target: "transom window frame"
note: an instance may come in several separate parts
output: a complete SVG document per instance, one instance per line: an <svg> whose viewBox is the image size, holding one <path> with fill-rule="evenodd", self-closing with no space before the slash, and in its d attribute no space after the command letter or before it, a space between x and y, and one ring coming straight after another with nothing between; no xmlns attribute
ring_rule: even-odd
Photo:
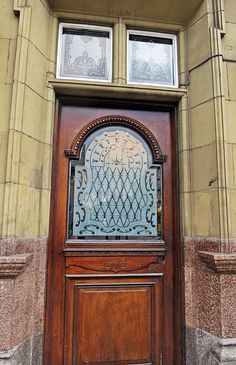
<svg viewBox="0 0 236 365"><path fill-rule="evenodd" d="M112 83L113 61L113 31L112 27L78 23L69 23L62 22L59 23L58 38L57 59L56 74L56 79L61 79L81 81L88 82L86 81L105 82ZM71 76L71 77L61 75L62 60L64 47L63 46L63 29L68 28L75 29L82 29L101 32L109 32L109 40L108 63L108 77L105 79L96 78L80 77L75 77Z"/></svg>
<svg viewBox="0 0 236 365"><path fill-rule="evenodd" d="M147 31L142 24L139 29L133 29L128 23L124 22L125 32L125 43L124 45L121 39L121 34L114 31L115 23L102 26L102 25L87 24L84 22L75 22L73 21L69 22L59 22L59 29L57 47L56 72L56 79L61 80L75 81L87 83L94 82L98 83L115 85L117 83L115 75L115 50L117 47L118 43L123 44L122 51L125 55L125 62L118 57L116 67L120 69L123 63L123 78L122 84L128 86L142 86L146 87L148 86L158 88L156 89L163 88L174 89L179 88L179 81L178 74L179 70L178 53L178 30L168 32L156 31L156 29ZM81 28L104 31L110 31L110 48L109 63L110 69L109 76L106 80L100 79L88 78L72 77L62 76L60 73L62 54L62 32L65 27L75 28ZM174 80L173 84L156 83L146 82L148 83L140 82L133 82L129 80L129 54L128 50L129 46L129 34L137 34L166 39L171 39L173 42L173 74ZM120 45L119 48L119 52L121 52Z"/></svg>
<svg viewBox="0 0 236 365"><path fill-rule="evenodd" d="M136 85L140 85L162 87L178 88L178 70L177 39L177 35L169 33L164 33L152 31L137 30L131 29L127 29L127 51L126 60L127 80L127 84ZM140 81L132 81L130 78L130 69L132 61L133 61L130 56L131 41L129 39L131 35L149 38L159 39L164 41L169 39L172 43L172 65L173 83L169 83L147 82L139 80Z"/></svg>
<svg viewBox="0 0 236 365"><path fill-rule="evenodd" d="M156 138L146 126L134 119L120 115L111 115L107 116L101 117L92 121L81 130L75 138L70 148L64 150L65 155L68 159L68 183L67 190L68 194L67 199L67 224L66 241L67 243L78 242L82 243L89 239L91 242L99 240L111 242L129 242L131 243L137 241L149 243L159 243L163 242L163 235L164 231L163 222L163 214L162 210L163 206L164 189L163 180L163 164L166 162L167 156L163 155L159 144ZM100 237L95 235L91 236L75 237L70 233L70 229L74 213L71 215L70 207L71 205L71 196L74 201L74 194L71 188L74 189L73 182L71 186L71 170L72 164L77 163L81 164L81 158L83 159L84 142L91 141L91 136L105 132L106 127L117 129L117 128L126 129L146 147L150 154L149 157L150 159L148 163L150 169L156 169L156 176L160 181L159 186L160 192L156 191L157 202L157 213L156 217L157 231L157 235L146 236L140 235L132 236L126 235L106 236L106 234ZM161 205L158 207L158 202L159 196Z"/></svg>

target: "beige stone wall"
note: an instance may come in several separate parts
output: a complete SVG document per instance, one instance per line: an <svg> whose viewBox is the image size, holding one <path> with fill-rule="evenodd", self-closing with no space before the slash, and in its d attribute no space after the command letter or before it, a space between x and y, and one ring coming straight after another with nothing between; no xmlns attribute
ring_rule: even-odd
<svg viewBox="0 0 236 365"><path fill-rule="evenodd" d="M235 2L232 0L225 0L225 35L222 41L222 52L224 59L225 82L224 86L225 98L225 111L226 115L225 130L225 139L228 145L228 153L227 160L229 180L229 208L230 214L229 233L231 237L236 237L236 11Z"/></svg>
<svg viewBox="0 0 236 365"><path fill-rule="evenodd" d="M183 236L218 237L222 243L221 249L229 252L235 249L232 244L236 234L236 210L235 205L236 171L235 158L236 149L235 145L236 139L235 117L236 107L236 93L235 89L236 61L236 23L235 5L233 0L218 1L205 0L191 21L187 24L186 35L186 69L185 82L188 86L188 97L182 101L180 109L180 155L181 193L183 228Z"/></svg>
<svg viewBox="0 0 236 365"><path fill-rule="evenodd" d="M205 1L192 20L188 23L186 31L186 82L188 85L188 96L185 101L181 103L181 118L182 128L180 128L180 158L182 215L183 221L183 236L217 237L221 234L220 219L219 192L218 170L217 159L217 143L215 110L216 104L220 91L215 89L216 79L218 77L218 70L214 71L214 63L212 45L215 41L215 31L210 29L213 24L213 11L211 1Z"/></svg>
<svg viewBox="0 0 236 365"><path fill-rule="evenodd" d="M5 82L3 91L5 108L4 113L4 123L0 123L3 134L2 141L2 150L6 157L5 164L1 165L1 196L0 201L2 205L2 237L35 237L48 235L48 225L50 190L52 139L53 106L54 100L53 94L47 86L47 77L50 70L50 44L51 12L46 1L35 1L3 1L3 11L0 15L5 19L12 19L5 28L10 30L1 42L6 59L2 69L3 75L1 81Z"/></svg>
<svg viewBox="0 0 236 365"><path fill-rule="evenodd" d="M0 31L0 55L1 53L0 62L0 113L1 117L0 126L0 152L1 156L0 173L0 230L2 227L3 216L4 196L6 177L6 173L7 151L10 122L10 112L13 83L14 68L16 49L18 22L13 11L13 1L4 0L0 4L0 22L1 26Z"/></svg>
<svg viewBox="0 0 236 365"><path fill-rule="evenodd" d="M56 66L50 61L52 53L54 59L55 47L51 47L50 40L52 14L46 0L2 0L0 4L0 109L1 159L0 174L0 253L2 262L8 261L8 268L2 264L0 279L0 311L3 325L0 336L0 364L40 364L42 353L42 339L44 328L46 257L49 222L53 120L54 106L54 94L47 84L48 72ZM14 277L6 271L14 271L14 263L17 258L32 253L32 258L22 273Z"/></svg>
<svg viewBox="0 0 236 365"><path fill-rule="evenodd" d="M55 44L50 48L50 35L53 20L46 0L32 1L27 2L27 7L19 7L18 18L13 13L13 1L3 1L4 12L0 12L4 19L11 19L6 28L10 34L2 34L1 46L6 57L1 60L1 88L4 102L3 121L1 125L1 148L6 162L1 164L0 179L0 200L2 216L2 236L34 237L48 235L48 221L50 188L53 100L53 92L47 85L48 72L55 73L55 65L50 59L55 60ZM182 101L180 109L180 165L183 236L221 237L226 238L230 228L230 236L234 236L235 224L229 221L228 213L230 202L230 197L234 198L235 188L235 135L233 115L236 102L234 95L234 75L233 62L228 62L223 69L227 74L229 82L225 85L217 86L222 81L213 58L220 30L214 30L215 18L211 1L204 1L202 6L189 23L186 30L185 79L183 83L188 84L189 95ZM233 45L233 13L228 10L230 24L226 22L226 35L223 39L224 50L231 61L234 51L231 50L230 41ZM228 161L220 162L225 137L225 131L229 136ZM224 92L225 87L228 93L225 104L224 118L220 117L218 109L224 109L219 100ZM235 206L230 204L231 220L236 219ZM228 180L224 181L224 168L228 165ZM227 130L222 130L221 124L227 119ZM231 10L232 4L227 0L226 5ZM18 27L22 26L17 40ZM231 227L227 227L226 220Z"/></svg>
<svg viewBox="0 0 236 365"><path fill-rule="evenodd" d="M235 338L236 321L232 317L232 309L235 305L235 272L229 268L229 263L232 258L229 253L235 251L235 226L236 222L235 205L236 200L235 191L235 136L236 130L235 118L234 91L236 82L234 64L236 37L236 29L233 25L235 1L217 1L205 0L194 17L188 24L186 30L186 72L185 79L188 86L188 96L181 102L179 138L181 210L184 251L185 295L185 312L187 359L187 364L210 363L216 361L212 349L219 347L219 338ZM200 254L201 251L208 252L212 260L211 252L220 252L219 257L226 253L222 271L213 268L214 264L205 262ZM218 363L223 363L223 355L221 359L217 358Z"/></svg>

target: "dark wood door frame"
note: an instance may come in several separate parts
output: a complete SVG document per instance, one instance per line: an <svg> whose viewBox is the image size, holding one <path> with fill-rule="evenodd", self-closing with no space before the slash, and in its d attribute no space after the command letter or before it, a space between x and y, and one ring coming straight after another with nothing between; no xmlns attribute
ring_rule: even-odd
<svg viewBox="0 0 236 365"><path fill-rule="evenodd" d="M61 236L65 235L65 227L62 225L55 227L55 218L54 213L60 204L60 197L56 200L54 194L60 183L60 176L58 176L58 167L56 159L58 152L60 119L61 107L64 105L80 105L116 108L123 108L125 114L125 109L167 111L171 113L171 117L172 125L171 129L173 172L172 170L173 208L173 231L174 235L173 240L174 244L173 249L174 265L173 267L174 283L174 351L175 365L179 365L183 364L182 346L184 337L182 329L181 320L183 304L181 300L181 255L179 233L179 220L178 185L177 146L176 109L176 105L160 103L135 101L128 102L124 100L113 100L93 98L87 99L80 98L58 97L56 105L55 115L54 136L52 182L52 188L50 218L50 232L48 250L48 255L46 309L44 356L44 365L62 365L55 362L57 358L62 357L60 354L56 355L51 352L56 342L58 352L63 351L63 336L60 332L63 319L61 310L64 306L65 286L60 281L64 268L64 258L61 254L61 249L57 243L57 234ZM52 318L58 322L58 331L53 330L52 325ZM52 305L53 301L57 301L59 305L56 309ZM67 193L66 189L62 189L61 198L64 199L63 194ZM55 261L59 267L59 270L55 270Z"/></svg>

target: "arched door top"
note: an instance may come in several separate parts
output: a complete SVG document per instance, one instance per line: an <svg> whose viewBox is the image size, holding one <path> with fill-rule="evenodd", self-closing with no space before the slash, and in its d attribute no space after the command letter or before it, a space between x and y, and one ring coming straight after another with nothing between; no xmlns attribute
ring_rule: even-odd
<svg viewBox="0 0 236 365"><path fill-rule="evenodd" d="M95 119L82 129L77 135L72 144L70 148L65 150L65 155L69 158L78 159L80 155L81 148L83 145L83 143L90 134L99 129L104 127L117 125L130 128L139 133L147 143L150 148L152 155L153 159L153 163L161 163L166 161L166 155L163 155L161 149L157 140L150 130L137 120L125 116L117 115L110 115Z"/></svg>

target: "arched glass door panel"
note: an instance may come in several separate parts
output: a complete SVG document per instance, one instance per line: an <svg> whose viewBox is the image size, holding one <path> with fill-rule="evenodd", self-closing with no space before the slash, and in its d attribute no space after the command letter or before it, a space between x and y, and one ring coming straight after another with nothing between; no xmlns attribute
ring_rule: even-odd
<svg viewBox="0 0 236 365"><path fill-rule="evenodd" d="M68 224L68 239L102 238L111 239L161 239L162 235L161 211L162 205L162 166L158 164L153 164L151 151L145 140L136 132L126 127L119 126L115 127L105 127L94 132L86 139L82 148L80 158L76 160L71 160L70 165L69 215Z"/></svg>

